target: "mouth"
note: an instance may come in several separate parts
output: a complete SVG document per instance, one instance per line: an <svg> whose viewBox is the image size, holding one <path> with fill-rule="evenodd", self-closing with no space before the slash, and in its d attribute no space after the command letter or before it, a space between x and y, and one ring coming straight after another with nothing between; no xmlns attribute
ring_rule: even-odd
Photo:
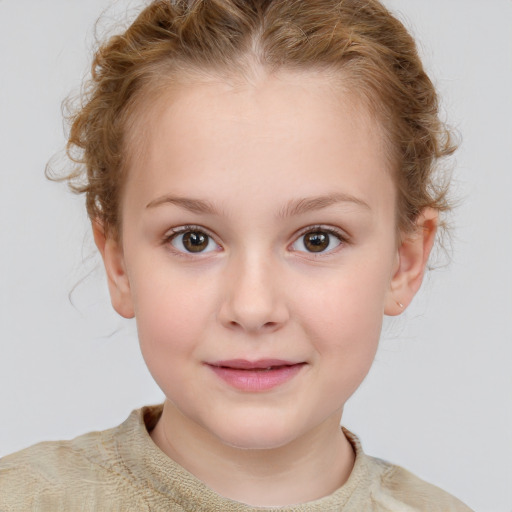
<svg viewBox="0 0 512 512"><path fill-rule="evenodd" d="M214 363L210 363L211 366L234 369L237 370L264 371L289 366L293 366L296 364L304 364L302 363L297 363L289 361L276 359L263 359L252 362L247 360L239 359L220 361Z"/></svg>
<svg viewBox="0 0 512 512"><path fill-rule="evenodd" d="M297 362L274 359L266 359L255 361L249 361L241 359L220 361L206 364L214 374L230 386L238 390L248 392L258 392L267 391L282 385L292 379L299 374L306 364L305 362Z"/></svg>

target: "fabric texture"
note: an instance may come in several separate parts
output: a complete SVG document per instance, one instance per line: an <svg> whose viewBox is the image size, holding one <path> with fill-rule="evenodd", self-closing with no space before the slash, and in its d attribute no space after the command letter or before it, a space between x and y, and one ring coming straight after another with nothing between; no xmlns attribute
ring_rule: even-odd
<svg viewBox="0 0 512 512"><path fill-rule="evenodd" d="M162 411L162 405L146 407L132 412L126 421L119 426L102 432L91 432L70 441L44 442L0 459L0 512L34 511L43 512L98 511L211 512L254 511L308 512L325 511L360 512L472 512L463 503L440 489L421 480L402 468L364 454L357 436L344 430L356 453L355 465L347 482L331 495L305 504L278 508L256 508L221 497L168 457L154 444L148 432L154 427Z"/></svg>

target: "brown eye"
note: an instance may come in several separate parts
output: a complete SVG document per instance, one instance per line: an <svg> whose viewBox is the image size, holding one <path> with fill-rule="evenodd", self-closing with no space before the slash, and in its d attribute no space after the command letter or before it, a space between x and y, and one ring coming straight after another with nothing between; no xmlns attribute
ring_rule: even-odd
<svg viewBox="0 0 512 512"><path fill-rule="evenodd" d="M292 246L294 250L312 253L319 253L328 252L340 245L342 240L337 234L327 230L315 229L304 234L296 240Z"/></svg>
<svg viewBox="0 0 512 512"><path fill-rule="evenodd" d="M329 234L321 232L311 232L304 235L304 245L308 251L313 252L322 252L326 250L330 242L329 238Z"/></svg>
<svg viewBox="0 0 512 512"><path fill-rule="evenodd" d="M190 252L202 252L208 245L208 236L203 233L199 232L188 232L183 235L183 246Z"/></svg>
<svg viewBox="0 0 512 512"><path fill-rule="evenodd" d="M191 253L198 253L209 252L216 249L217 246L211 237L202 231L196 230L189 230L175 234L171 240L171 244L177 249L182 252Z"/></svg>

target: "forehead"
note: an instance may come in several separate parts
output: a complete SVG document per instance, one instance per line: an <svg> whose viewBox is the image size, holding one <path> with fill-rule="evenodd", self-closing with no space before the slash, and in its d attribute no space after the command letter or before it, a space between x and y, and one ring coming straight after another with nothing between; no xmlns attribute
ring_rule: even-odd
<svg viewBox="0 0 512 512"><path fill-rule="evenodd" d="M146 110L132 128L131 139L140 145L140 149L129 167L127 189L136 190L141 201L152 200L157 193L190 193L190 187L194 188L196 195L217 193L220 198L243 190L291 193L306 195L323 194L335 185L342 188L341 192L357 195L370 193L371 185L378 182L394 193L385 156L380 126L357 98L327 76L320 73L282 72L274 76L262 75L248 82L217 78L174 85ZM382 195L373 189L372 201L379 202Z"/></svg>

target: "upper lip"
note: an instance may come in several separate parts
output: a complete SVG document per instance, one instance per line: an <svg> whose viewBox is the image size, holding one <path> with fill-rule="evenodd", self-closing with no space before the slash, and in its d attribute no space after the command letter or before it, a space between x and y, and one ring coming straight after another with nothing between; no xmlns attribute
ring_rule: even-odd
<svg viewBox="0 0 512 512"><path fill-rule="evenodd" d="M298 364L302 364L302 362L297 362L278 359L263 359L252 361L241 359L235 359L231 360L225 360L208 363L210 366L221 367L244 370L261 369L271 368L273 367L292 366Z"/></svg>

